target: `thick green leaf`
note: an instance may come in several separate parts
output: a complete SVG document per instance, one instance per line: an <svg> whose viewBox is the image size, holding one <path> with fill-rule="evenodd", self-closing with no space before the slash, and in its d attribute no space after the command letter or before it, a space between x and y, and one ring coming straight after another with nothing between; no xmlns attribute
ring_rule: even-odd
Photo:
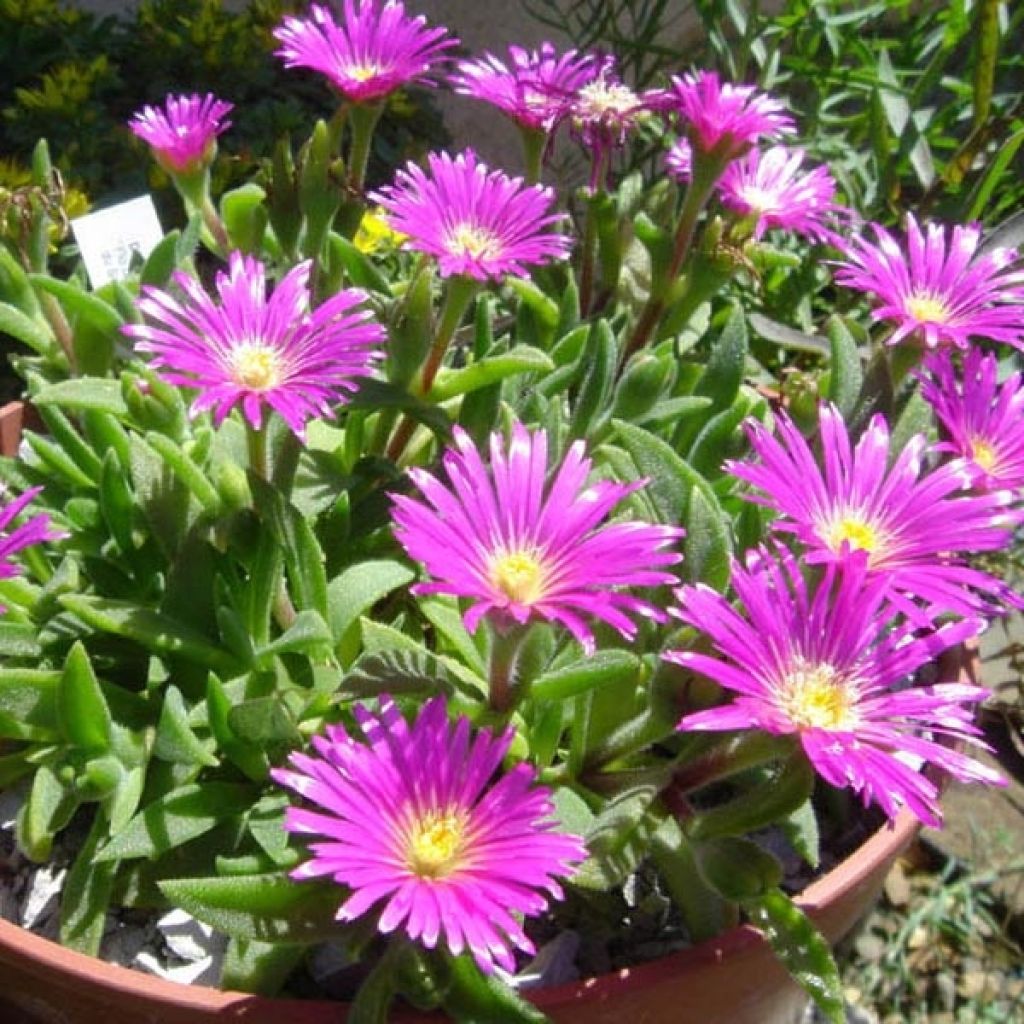
<svg viewBox="0 0 1024 1024"><path fill-rule="evenodd" d="M332 257L336 257L341 263L350 282L357 287L390 297L391 289L388 280L376 267L371 260L348 239L332 231L329 237L329 244Z"/></svg>
<svg viewBox="0 0 1024 1024"><path fill-rule="evenodd" d="M683 568L690 582L702 582L721 592L725 590L731 575L730 565L732 550L729 522L717 501L710 502L706 490L696 486L692 489L685 522L686 535L683 541L684 559Z"/></svg>
<svg viewBox="0 0 1024 1024"><path fill-rule="evenodd" d="M758 900L777 887L782 878L782 867L776 858L749 839L727 836L694 844L697 867L704 881L728 901Z"/></svg>
<svg viewBox="0 0 1024 1024"><path fill-rule="evenodd" d="M345 933L345 927L335 920L336 910L345 897L345 889L334 883L296 882L282 872L247 876L180 878L158 882L160 889L169 900L199 919L234 938L252 941L279 943L306 943L336 939Z"/></svg>
<svg viewBox="0 0 1024 1024"><path fill-rule="evenodd" d="M265 190L255 183L250 182L221 195L220 206L222 220L233 248L246 253L257 253L262 242L268 219L268 214L263 202L266 196Z"/></svg>
<svg viewBox="0 0 1024 1024"><path fill-rule="evenodd" d="M346 1024L387 1024L390 1017L390 1010L398 989L400 977L399 968L404 953L400 941L392 941L360 985L355 997L348 1008L346 1016Z"/></svg>
<svg viewBox="0 0 1024 1024"><path fill-rule="evenodd" d="M151 609L131 602L109 600L81 595L65 594L59 597L60 604L91 628L133 640L154 653L177 655L229 676L234 675L241 667L232 653L212 643L197 631Z"/></svg>
<svg viewBox="0 0 1024 1024"><path fill-rule="evenodd" d="M5 302L0 302L0 334L7 334L24 344L40 355L47 355L54 349L56 342L52 332L44 322L27 315L19 309Z"/></svg>
<svg viewBox="0 0 1024 1024"><path fill-rule="evenodd" d="M895 459L904 449L915 435L923 434L927 437L933 425L933 409L916 388L909 397L892 428L890 443L890 458Z"/></svg>
<svg viewBox="0 0 1024 1024"><path fill-rule="evenodd" d="M481 653L472 637L466 629L455 598L436 595L418 598L418 608L438 633L442 637L455 649L461 659L471 670L480 675L486 675L486 668Z"/></svg>
<svg viewBox="0 0 1024 1024"><path fill-rule="evenodd" d="M602 318L594 324L580 359L583 370L582 381L573 407L570 425L570 436L574 439L586 437L594 426L598 424L609 403L613 390L618 359L618 344L611 326Z"/></svg>
<svg viewBox="0 0 1024 1024"><path fill-rule="evenodd" d="M104 931L113 884L118 865L114 862L95 863L94 854L107 835L108 822L103 814L96 814L90 831L66 877L62 890L60 908L60 941L62 945L89 956L97 956Z"/></svg>
<svg viewBox="0 0 1024 1024"><path fill-rule="evenodd" d="M724 328L712 349L703 372L694 389L694 394L711 398L715 408L724 409L732 405L743 381L748 345L745 312L741 306L735 305Z"/></svg>
<svg viewBox="0 0 1024 1024"><path fill-rule="evenodd" d="M377 696L384 691L393 695L417 695L424 696L453 692L453 681L436 656L425 650L410 650L392 649L363 654L346 674L338 690L339 697L356 699Z"/></svg>
<svg viewBox="0 0 1024 1024"><path fill-rule="evenodd" d="M228 943L221 972L220 985L223 989L251 993L270 997L276 995L294 968L300 963L306 952L307 944L266 943L254 940L231 938Z"/></svg>
<svg viewBox="0 0 1024 1024"><path fill-rule="evenodd" d="M287 653L301 653L309 656L322 658L328 655L333 645L332 633L324 619L314 611L307 610L299 612L292 624L282 635L258 651L256 656L260 658Z"/></svg>
<svg viewBox="0 0 1024 1024"><path fill-rule="evenodd" d="M329 624L339 655L344 663L349 663L358 651L358 635L348 633L357 624L360 617L371 609L375 604L394 590L411 582L415 575L409 567L397 561L382 559L359 563L347 568L328 585Z"/></svg>
<svg viewBox="0 0 1024 1024"><path fill-rule="evenodd" d="M448 959L448 985L443 1000L443 1007L455 1020L480 1024L545 1024L549 1018L493 974L484 974L469 955Z"/></svg>
<svg viewBox="0 0 1024 1024"><path fill-rule="evenodd" d="M32 395L32 401L39 406L52 405L75 411L93 410L107 413L121 419L127 417L128 411L122 395L122 387L118 381L94 377L77 377L47 385Z"/></svg>
<svg viewBox="0 0 1024 1024"><path fill-rule="evenodd" d="M731 799L698 812L687 822L686 831L692 840L703 840L725 836L742 836L777 823L806 804L814 785L814 774L805 756L800 752L791 757L778 771L770 772L761 782Z"/></svg>
<svg viewBox="0 0 1024 1024"><path fill-rule="evenodd" d="M243 742L260 746L276 743L299 746L302 739L291 716L278 696L269 696L246 700L232 707L228 715L228 723L233 733Z"/></svg>
<svg viewBox="0 0 1024 1024"><path fill-rule="evenodd" d="M169 762L185 764L196 764L215 767L219 762L196 735L188 721L189 713L180 690L175 685L169 685L164 689L163 702L153 750L154 755Z"/></svg>
<svg viewBox="0 0 1024 1024"><path fill-rule="evenodd" d="M687 520L691 495L694 489L699 490L710 508L724 520L724 514L708 481L684 461L669 444L640 427L621 421L614 421L615 430L641 476L649 478L643 492L649 497L661 521L674 525Z"/></svg>
<svg viewBox="0 0 1024 1024"><path fill-rule="evenodd" d="M78 800L71 786L63 781L52 765L43 764L36 770L27 801L20 810L17 821L18 844L30 859L38 863L44 862L50 858L54 837L69 821L78 805Z"/></svg>
<svg viewBox="0 0 1024 1024"><path fill-rule="evenodd" d="M62 734L69 743L92 752L109 750L111 735L111 714L83 645L79 641L74 644L67 656L58 692L58 713Z"/></svg>
<svg viewBox="0 0 1024 1024"><path fill-rule="evenodd" d="M550 701L563 700L629 678L636 678L642 667L640 659L627 651L614 649L605 649L571 664L542 675L533 682L530 691L531 698Z"/></svg>
<svg viewBox="0 0 1024 1024"><path fill-rule="evenodd" d="M0 736L15 739L29 739L43 741L56 740L60 733L58 710L58 691L61 680L61 672L34 669L0 668Z"/></svg>
<svg viewBox="0 0 1024 1024"><path fill-rule="evenodd" d="M752 923L760 929L776 954L791 975L811 997L831 1024L842 1024L846 1020L841 979L828 944L806 915L780 889L774 888L746 904Z"/></svg>
<svg viewBox="0 0 1024 1024"><path fill-rule="evenodd" d="M114 334L124 322L115 307L104 301L93 293L85 291L74 283L53 278L43 274L30 274L30 280L37 289L55 296L69 316L105 334Z"/></svg>
<svg viewBox="0 0 1024 1024"><path fill-rule="evenodd" d="M861 359L857 344L839 315L834 315L828 320L827 328L831 349L830 373L827 398L835 404L844 417L850 416L855 408L863 385L864 375Z"/></svg>
<svg viewBox="0 0 1024 1024"><path fill-rule="evenodd" d="M585 834L586 844L590 855L572 878L573 884L586 888L606 891L616 887L633 871L647 854L654 825L648 812L657 792L653 785L641 785L621 792L608 801Z"/></svg>
<svg viewBox="0 0 1024 1024"><path fill-rule="evenodd" d="M9 658L32 658L38 656L42 649L38 640L39 632L37 627L28 624L5 621L0 621L0 657Z"/></svg>
<svg viewBox="0 0 1024 1024"><path fill-rule="evenodd" d="M431 398L439 402L484 388L508 378L522 373L545 372L554 368L554 364L549 356L540 349L524 345L518 345L506 352L484 358L464 368L439 372L431 391Z"/></svg>
<svg viewBox="0 0 1024 1024"><path fill-rule="evenodd" d="M825 340L815 335L810 335L775 321L759 313L751 312L748 316L751 327L762 337L788 349L813 354L822 355L828 353L828 345Z"/></svg>
<svg viewBox="0 0 1024 1024"><path fill-rule="evenodd" d="M138 814L99 851L95 860L104 861L144 857L153 858L202 835L233 815L242 813L251 805L254 795L252 788L238 784L218 782L191 783L171 792L147 806Z"/></svg>
<svg viewBox="0 0 1024 1024"><path fill-rule="evenodd" d="M445 444L451 441L452 422L446 413L436 405L424 401L410 394L405 390L387 382L366 378L362 378L359 384L359 389L350 399L347 406L351 409L363 409L373 411L388 409L403 411L435 433Z"/></svg>
<svg viewBox="0 0 1024 1024"><path fill-rule="evenodd" d="M256 476L251 476L250 482L262 520L284 550L285 564L291 584L291 593L297 610L311 610L317 612L325 621L329 618L327 585L324 555L310 525L302 513L275 488Z"/></svg>
<svg viewBox="0 0 1024 1024"><path fill-rule="evenodd" d="M174 229L165 236L153 249L143 265L140 276L140 285L164 288L177 265L178 249L178 243L182 232L178 229Z"/></svg>

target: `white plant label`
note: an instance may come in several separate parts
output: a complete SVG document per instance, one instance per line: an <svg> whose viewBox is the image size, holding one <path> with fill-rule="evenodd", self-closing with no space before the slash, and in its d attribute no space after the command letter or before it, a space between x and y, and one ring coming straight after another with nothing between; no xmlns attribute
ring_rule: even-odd
<svg viewBox="0 0 1024 1024"><path fill-rule="evenodd" d="M146 195L73 219L71 225L93 288L98 288L110 282L124 279L128 275L135 253L145 260L164 236L151 196Z"/></svg>

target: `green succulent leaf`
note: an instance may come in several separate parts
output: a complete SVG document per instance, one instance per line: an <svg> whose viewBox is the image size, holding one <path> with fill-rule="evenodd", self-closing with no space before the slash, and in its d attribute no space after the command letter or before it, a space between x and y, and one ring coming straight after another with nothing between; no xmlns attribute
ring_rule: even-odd
<svg viewBox="0 0 1024 1024"><path fill-rule="evenodd" d="M342 663L350 663L358 651L358 620L379 601L395 590L411 582L415 575L408 566L393 560L376 559L347 567L328 586L329 623Z"/></svg>
<svg viewBox="0 0 1024 1024"><path fill-rule="evenodd" d="M296 882L281 872L246 876L177 878L158 882L160 889L167 898L197 918L236 939L269 943L309 943L339 938L345 935L346 927L335 919L338 907L345 897L345 890L334 883Z"/></svg>
<svg viewBox="0 0 1024 1024"><path fill-rule="evenodd" d="M244 992L271 997L275 996L292 971L302 960L308 947L307 943L270 943L233 937L229 939L221 972L220 985L226 990Z"/></svg>
<svg viewBox="0 0 1024 1024"><path fill-rule="evenodd" d="M703 880L726 900L739 902L757 900L776 888L782 879L782 867L776 858L749 839L726 836L694 844L697 867Z"/></svg>
<svg viewBox="0 0 1024 1024"><path fill-rule="evenodd" d="M102 847L96 855L96 861L122 860L145 857L153 858L202 835L232 816L241 814L251 806L254 796L252 788L244 785L219 782L205 782L185 785L148 805Z"/></svg>
<svg viewBox="0 0 1024 1024"><path fill-rule="evenodd" d="M58 712L62 733L68 742L89 751L106 751L110 747L112 721L109 709L82 642L75 642L67 657L58 692Z"/></svg>
<svg viewBox="0 0 1024 1024"><path fill-rule="evenodd" d="M92 410L106 413L121 419L127 418L128 411L122 395L121 385L118 381L95 377L78 377L46 385L32 395L32 402L38 406L53 406L72 411L81 411Z"/></svg>
<svg viewBox="0 0 1024 1024"><path fill-rule="evenodd" d="M779 888L769 888L765 893L745 903L753 924L760 929L776 954L792 976L811 997L831 1024L842 1024L846 1020L841 980L829 945L807 916Z"/></svg>
<svg viewBox="0 0 1024 1024"><path fill-rule="evenodd" d="M544 674L533 681L530 692L532 698L551 701L562 700L631 678L636 678L643 667L640 659L627 651L614 649L603 649L590 656Z"/></svg>
<svg viewBox="0 0 1024 1024"><path fill-rule="evenodd" d="M116 862L95 862L94 857L96 851L107 835L108 823L104 814L96 814L89 833L68 873L62 889L60 908L60 944L89 956L97 956L106 924L106 914L110 901L114 879L118 866Z"/></svg>
<svg viewBox="0 0 1024 1024"><path fill-rule="evenodd" d="M196 735L189 723L189 712L180 690L175 685L168 685L165 689L153 752L155 756L170 762L185 764L197 764L214 767L219 763L217 759Z"/></svg>
<svg viewBox="0 0 1024 1024"><path fill-rule="evenodd" d="M43 741L55 740L60 734L58 703L58 691L61 684L61 672L34 669L0 668L0 735L7 738Z"/></svg>

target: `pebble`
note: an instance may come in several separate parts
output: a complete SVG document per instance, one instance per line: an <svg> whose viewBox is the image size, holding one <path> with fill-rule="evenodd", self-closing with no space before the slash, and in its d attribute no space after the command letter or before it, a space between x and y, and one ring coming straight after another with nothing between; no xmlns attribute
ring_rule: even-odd
<svg viewBox="0 0 1024 1024"><path fill-rule="evenodd" d="M22 904L20 916L21 926L47 938L53 938L59 930L59 896L66 873L65 868L55 868L49 864L39 866L31 876Z"/></svg>

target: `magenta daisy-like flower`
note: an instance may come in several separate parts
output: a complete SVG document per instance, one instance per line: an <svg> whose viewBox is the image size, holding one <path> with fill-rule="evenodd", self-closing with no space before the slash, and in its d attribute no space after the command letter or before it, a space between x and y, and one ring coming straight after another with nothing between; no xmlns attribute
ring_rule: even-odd
<svg viewBox="0 0 1024 1024"><path fill-rule="evenodd" d="M780 563L765 551L755 552L747 568L733 566L732 585L746 611L736 610L724 596L703 585L678 589L679 618L710 636L718 652L668 651L663 657L711 678L738 696L729 704L685 716L678 725L681 730L731 731L754 728L776 734L795 734L816 771L834 786L851 788L867 804L876 802L891 819L905 805L927 825L941 824L937 787L915 765L931 762L961 781L1006 784L999 774L977 761L937 741L940 736L984 746L972 721L972 706L989 695L986 689L959 682L900 688L916 669L982 628L977 619L950 623L920 637L898 619L894 607L886 601L887 580L865 575L864 566L828 566L816 586L808 587L792 557L785 553Z"/></svg>
<svg viewBox="0 0 1024 1024"><path fill-rule="evenodd" d="M428 75L457 42L444 28L429 28L423 16L408 17L403 3L394 0L381 4L376 0L343 0L340 23L335 21L329 9L319 4L312 4L310 18L287 16L272 34L283 45L275 53L284 59L286 66L306 68L324 74L344 97L356 103L377 101L412 81L429 84Z"/></svg>
<svg viewBox="0 0 1024 1024"><path fill-rule="evenodd" d="M511 727L498 737L483 729L474 733L467 718L450 723L441 697L426 703L410 727L389 697L383 695L376 715L358 704L352 709L367 743L351 738L342 726L328 726L326 736L312 738L316 754L293 753L291 769L274 770L273 778L314 804L318 810L291 807L286 811L286 830L320 839L309 844L312 857L291 874L295 879L329 876L351 891L336 915L342 920L355 920L383 901L378 927L385 934L400 929L430 949L441 939L454 956L468 949L485 972L497 965L514 972L513 946L530 954L535 948L524 932L518 916L536 916L548 907L544 893L561 899L557 876L569 876L586 854L581 838L557 832L549 790L534 784L535 770L522 762L493 780L514 737Z"/></svg>
<svg viewBox="0 0 1024 1024"><path fill-rule="evenodd" d="M600 525L615 505L646 482L620 484L605 480L586 485L591 466L582 442L575 442L548 484L548 439L544 430L531 433L517 423L507 453L501 433L492 434L488 469L467 434L456 427L456 450L447 452L443 460L450 488L421 468L409 471L427 504L402 495L393 495L396 536L412 558L423 563L435 581L416 586L416 593L451 593L474 601L465 616L466 627L473 630L485 614L523 624L535 616L562 623L589 653L595 644L586 619L601 619L632 639L636 628L627 613L640 613L662 621L663 615L651 605L615 588L660 585L676 581L663 567L679 562L679 554L666 549L684 534L681 528L631 521Z"/></svg>
<svg viewBox="0 0 1024 1024"><path fill-rule="evenodd" d="M562 218L551 211L555 196L551 188L524 185L523 180L487 168L470 149L454 157L446 153L429 154L427 172L412 162L397 174L396 183L369 197L383 208L392 229L408 236L407 247L436 257L442 276L463 275L481 280L500 279L509 274L525 275L529 266L567 257L571 239L547 230Z"/></svg>
<svg viewBox="0 0 1024 1024"><path fill-rule="evenodd" d="M927 224L923 233L912 215L907 216L907 252L885 228L873 225L878 244L854 237L845 248L846 262L838 263L836 282L876 296L880 303L871 313L874 320L893 322L895 329L886 342L893 345L910 336L928 348L955 347L966 350L972 337L986 338L1024 348L1024 271L1012 268L1018 258L1015 250L997 247L981 255L977 251L981 235L979 226L953 226L948 242L943 225Z"/></svg>
<svg viewBox="0 0 1024 1024"><path fill-rule="evenodd" d="M795 125L779 100L756 91L753 87L722 83L715 72L702 71L681 76L671 76L669 89L660 94L659 105L680 115L688 127L689 141L698 153L715 155L725 160L734 159L761 138L794 133Z"/></svg>
<svg viewBox="0 0 1024 1024"><path fill-rule="evenodd" d="M944 351L934 354L926 364L927 375L922 376L922 394L931 404L949 439L935 446L968 460L976 472L976 485L987 489L1004 488L1018 490L1024 487L1024 392L1020 372L1014 372L1001 383L998 379L998 363L996 357L972 347L964 357L962 375L955 369L951 353Z"/></svg>
<svg viewBox="0 0 1024 1024"><path fill-rule="evenodd" d="M773 529L795 535L808 549L807 562L846 562L863 551L870 572L890 576L896 593L925 602L928 617L948 612L969 615L996 610L975 591L994 597L996 605L1017 601L1005 585L982 571L963 564L959 554L1002 549L1009 541L1012 527L1019 516L1008 507L1012 496L1006 492L969 493L973 476L963 460L953 460L926 472L922 464L928 448L924 435L914 436L890 461L890 435L884 417L875 416L854 448L839 411L827 403L820 408L820 433L824 470L820 470L810 447L793 422L783 413L778 414L778 440L758 421L748 421L747 431L759 462L727 462L728 470L760 490L751 499L779 512Z"/></svg>
<svg viewBox="0 0 1024 1024"><path fill-rule="evenodd" d="M828 170L820 166L801 172L804 155L803 151L776 146L763 151L753 149L744 156L729 164L716 185L724 204L743 215L755 218L754 237L758 240L768 229L779 228L819 240L832 236L825 225L826 218L837 210L834 202L835 184Z"/></svg>
<svg viewBox="0 0 1024 1024"><path fill-rule="evenodd" d="M163 108L146 106L136 113L128 124L131 131L150 146L157 161L171 173L193 172L209 165L214 155L216 137L231 125L225 118L233 108L233 104L217 99L213 94L204 95L168 95Z"/></svg>
<svg viewBox="0 0 1024 1024"><path fill-rule="evenodd" d="M50 529L50 517L46 514L38 514L10 530L9 527L31 501L42 491L43 487L35 487L28 490L16 498L0 506L0 579L8 579L21 573L21 568L10 559L17 552L37 543L62 539L65 534ZM0 613L6 611L5 606L0 605Z"/></svg>
<svg viewBox="0 0 1024 1024"><path fill-rule="evenodd" d="M344 401L379 358L384 331L362 304L367 296L357 289L343 290L312 311L309 284L311 265L308 261L293 268L267 297L264 265L235 251L230 257L228 273L219 272L215 280L219 302L210 297L193 277L178 271L173 277L185 297L183 302L165 290L148 287L137 305L153 324L125 326L124 332L137 340L136 349L154 354L153 363L170 382L199 390L191 411L212 410L218 426L237 403L253 428L260 428L265 406L276 411L301 440L309 417L333 416L333 405Z"/></svg>
<svg viewBox="0 0 1024 1024"><path fill-rule="evenodd" d="M461 61L449 79L458 93L476 98L497 107L524 128L551 133L566 113L574 92L594 76L597 60L591 55L582 55L573 49L560 56L551 44L544 42L538 50L529 51L517 46L510 46L507 64L488 52L479 58Z"/></svg>
<svg viewBox="0 0 1024 1024"><path fill-rule="evenodd" d="M622 82L616 73L614 59L606 58L597 74L579 88L571 106L573 128L587 146L603 152L611 147L622 146L640 116L651 108L651 97L637 93Z"/></svg>

